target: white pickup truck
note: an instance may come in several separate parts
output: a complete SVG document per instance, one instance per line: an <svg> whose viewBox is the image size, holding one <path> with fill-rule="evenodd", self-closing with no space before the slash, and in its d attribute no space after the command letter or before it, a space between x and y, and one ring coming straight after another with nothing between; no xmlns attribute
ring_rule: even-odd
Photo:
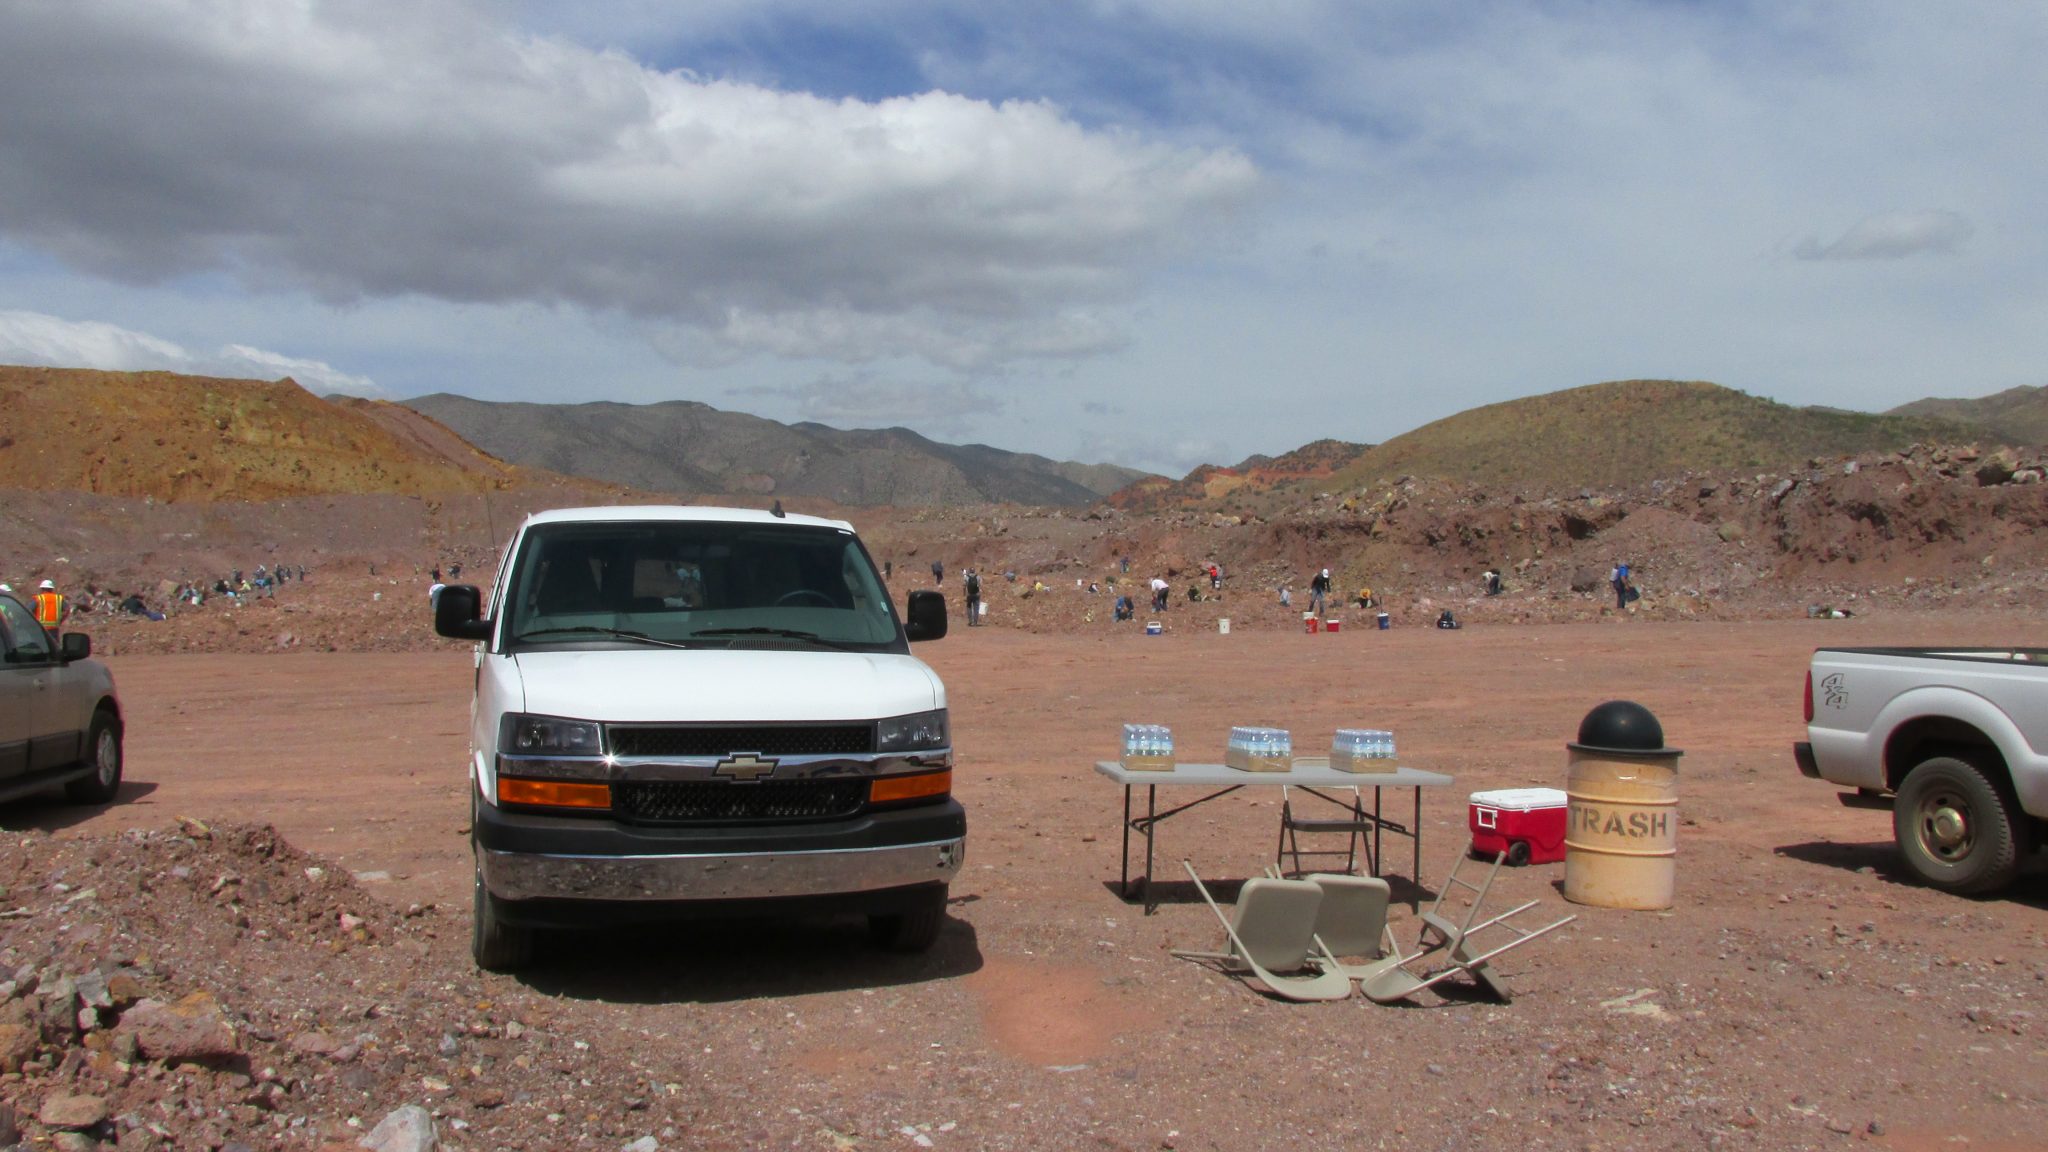
<svg viewBox="0 0 2048 1152"><path fill-rule="evenodd" d="M475 868L473 952L481 968L506 971L528 963L536 930L694 915L862 910L877 941L892 950L923 951L939 938L950 883L964 862L966 815L951 793L953 754L945 688L935 672L909 654L908 642L941 638L947 630L944 599L932 589L911 592L901 622L871 558L848 523L780 513L700 507L604 507L547 511L525 520L504 555L486 617L475 586L449 585L434 596L437 632L478 643L469 771Z"/></svg>
<svg viewBox="0 0 2048 1152"><path fill-rule="evenodd" d="M1861 648L1816 650L1806 680L1804 710L1809 739L1793 747L1801 774L1855 789L1842 799L1853 806L1892 808L1895 840L1909 869L1929 885L1956 893L1989 892L2009 884L2043 844L2048 805L2048 676L2048 650L1996 648Z"/></svg>

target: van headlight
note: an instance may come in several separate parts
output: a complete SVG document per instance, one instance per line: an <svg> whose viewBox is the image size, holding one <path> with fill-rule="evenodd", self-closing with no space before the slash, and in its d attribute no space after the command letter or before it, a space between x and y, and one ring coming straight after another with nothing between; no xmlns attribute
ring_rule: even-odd
<svg viewBox="0 0 2048 1152"><path fill-rule="evenodd" d="M522 756L597 756L602 754L601 726L593 722L523 714L514 714L506 718L511 731L503 749L510 754Z"/></svg>
<svg viewBox="0 0 2048 1152"><path fill-rule="evenodd" d="M948 709L940 709L931 711L880 720L877 724L876 750L880 753L939 749L949 746L949 730Z"/></svg>

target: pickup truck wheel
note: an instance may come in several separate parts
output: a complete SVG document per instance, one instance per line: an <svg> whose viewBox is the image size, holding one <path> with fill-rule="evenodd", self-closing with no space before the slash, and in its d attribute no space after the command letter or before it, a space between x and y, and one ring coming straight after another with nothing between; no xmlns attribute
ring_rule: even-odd
<svg viewBox="0 0 2048 1152"><path fill-rule="evenodd" d="M72 802L84 804L105 804L111 802L118 792L122 777L123 757L121 726L112 713L104 708L95 712L87 733L86 746L88 761L93 770L90 774L65 784L66 796Z"/></svg>
<svg viewBox="0 0 2048 1152"><path fill-rule="evenodd" d="M1910 870L1931 886L1958 894L1982 893L2004 886L2018 873L2021 829L2014 816L2014 804L1982 770L1967 761L1937 756L1913 768L1899 789L1894 808L1895 839Z"/></svg>
<svg viewBox="0 0 2048 1152"><path fill-rule="evenodd" d="M497 899L490 894L478 875L474 882L472 947L474 959L480 968L494 972L510 972L525 966L532 960L533 937L531 929L504 923L499 917Z"/></svg>
<svg viewBox="0 0 2048 1152"><path fill-rule="evenodd" d="M920 953L929 950L936 942L944 924L948 890L942 888L927 897L921 897L915 906L901 913L870 915L868 919L870 937L878 945L890 951L904 953Z"/></svg>

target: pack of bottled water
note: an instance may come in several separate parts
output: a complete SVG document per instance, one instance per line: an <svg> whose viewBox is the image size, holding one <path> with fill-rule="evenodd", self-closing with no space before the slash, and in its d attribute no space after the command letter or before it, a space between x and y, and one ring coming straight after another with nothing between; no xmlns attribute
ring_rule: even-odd
<svg viewBox="0 0 2048 1152"><path fill-rule="evenodd" d="M1232 727L1226 750L1225 763L1230 767L1248 771L1289 771L1292 766L1292 745L1290 732L1286 729L1252 726Z"/></svg>
<svg viewBox="0 0 2048 1152"><path fill-rule="evenodd" d="M1124 724L1123 729L1122 765L1128 770L1170 770L1173 766L1174 751L1172 734L1168 726L1145 724Z"/></svg>
<svg viewBox="0 0 2048 1152"><path fill-rule="evenodd" d="M1355 772L1391 772L1396 756L1395 740L1392 731L1373 729L1338 729L1334 736L1331 757L1331 767L1336 770Z"/></svg>

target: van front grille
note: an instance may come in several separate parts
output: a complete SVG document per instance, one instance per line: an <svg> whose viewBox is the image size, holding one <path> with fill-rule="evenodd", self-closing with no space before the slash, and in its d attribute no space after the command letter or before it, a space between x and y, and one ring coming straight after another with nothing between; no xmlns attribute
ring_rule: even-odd
<svg viewBox="0 0 2048 1152"><path fill-rule="evenodd" d="M750 752L765 756L854 755L873 752L874 729L872 724L847 725L643 726L614 726L609 731L611 752L619 757L721 757L737 752Z"/></svg>
<svg viewBox="0 0 2048 1152"><path fill-rule="evenodd" d="M676 824L726 824L834 819L857 814L867 798L867 780L859 776L821 779L732 783L721 781L643 781L612 784L614 810L629 821Z"/></svg>

